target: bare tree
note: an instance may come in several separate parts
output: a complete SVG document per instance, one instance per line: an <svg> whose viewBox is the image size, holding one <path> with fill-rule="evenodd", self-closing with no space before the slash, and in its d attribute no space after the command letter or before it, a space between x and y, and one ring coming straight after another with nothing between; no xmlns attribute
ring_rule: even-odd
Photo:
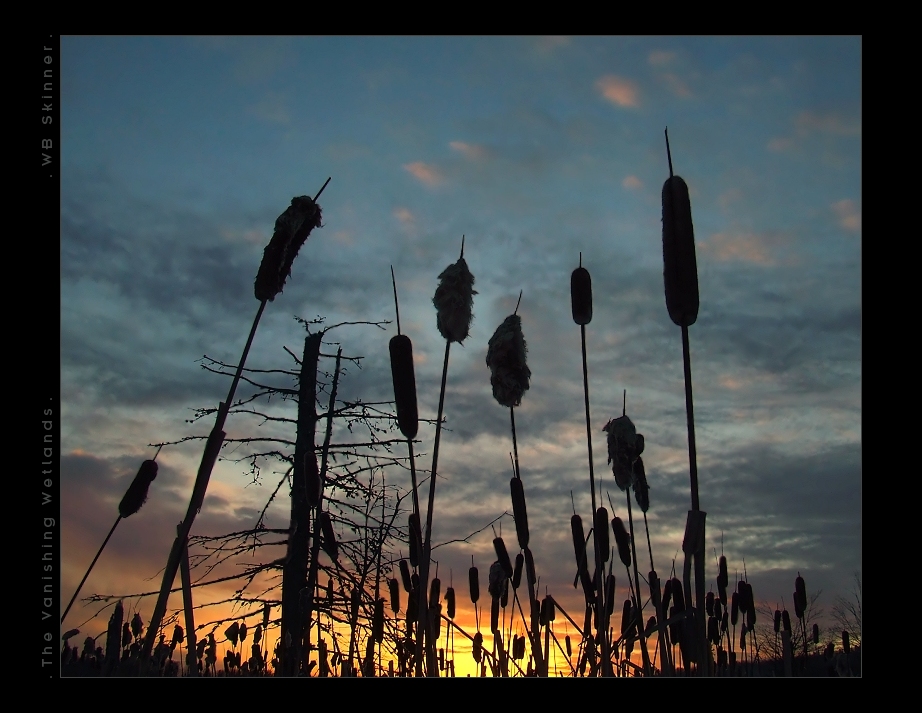
<svg viewBox="0 0 922 713"><path fill-rule="evenodd" d="M861 640L861 599L862 589L861 572L856 570L853 574L852 585L846 596L837 595L831 611L831 616L839 629L837 633L841 636L841 631L848 631L851 646L860 646Z"/></svg>

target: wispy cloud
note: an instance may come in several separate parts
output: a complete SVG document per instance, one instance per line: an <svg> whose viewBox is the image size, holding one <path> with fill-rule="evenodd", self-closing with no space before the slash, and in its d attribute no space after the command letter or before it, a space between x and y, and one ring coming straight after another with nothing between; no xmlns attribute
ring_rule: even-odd
<svg viewBox="0 0 922 713"><path fill-rule="evenodd" d="M766 146L767 150L775 152L784 152L790 149L793 145L792 139L784 137L777 137L770 140Z"/></svg>
<svg viewBox="0 0 922 713"><path fill-rule="evenodd" d="M248 111L259 118L271 123L286 125L290 123L291 119L287 106L287 99L285 95L280 93L268 92L260 102L249 107Z"/></svg>
<svg viewBox="0 0 922 713"><path fill-rule="evenodd" d="M438 185L443 181L443 177L436 167L419 161L403 165L403 168L413 175L416 179L428 186L433 187Z"/></svg>
<svg viewBox="0 0 922 713"><path fill-rule="evenodd" d="M566 36L543 36L534 39L534 46L537 51L543 54L547 54L552 52L559 48L564 47L570 44L570 37Z"/></svg>
<svg viewBox="0 0 922 713"><path fill-rule="evenodd" d="M835 203L831 206L839 221L839 225L848 230L857 231L861 231L861 213L851 199L844 199Z"/></svg>
<svg viewBox="0 0 922 713"><path fill-rule="evenodd" d="M844 136L855 136L861 133L860 121L842 116L834 112L821 113L806 111L797 115L794 122L799 134L804 135L812 131L816 131Z"/></svg>
<svg viewBox="0 0 922 713"><path fill-rule="evenodd" d="M643 187L643 183L640 179L633 175L629 175L623 179L622 184L623 187L629 189L638 189Z"/></svg>
<svg viewBox="0 0 922 713"><path fill-rule="evenodd" d="M717 260L723 262L741 261L763 266L770 266L775 265L776 261L768 249L764 237L751 233L716 233L706 240L697 244L703 254L711 256Z"/></svg>
<svg viewBox="0 0 922 713"><path fill-rule="evenodd" d="M404 207L398 207L393 210L394 217L401 223L406 226L411 226L415 224L415 217L411 211Z"/></svg>
<svg viewBox="0 0 922 713"><path fill-rule="evenodd" d="M479 160L485 158L487 153L484 147L477 145L459 141L453 141L448 144L452 149L462 154L467 158L474 160Z"/></svg>
<svg viewBox="0 0 922 713"><path fill-rule="evenodd" d="M692 97L692 93L685 82L673 73L663 73L662 78L671 92L677 96L684 98Z"/></svg>
<svg viewBox="0 0 922 713"><path fill-rule="evenodd" d="M597 80L596 86L603 97L617 106L628 107L635 107L639 106L638 90L636 84L629 80L613 75L606 75Z"/></svg>
<svg viewBox="0 0 922 713"><path fill-rule="evenodd" d="M648 61L652 66L661 67L670 63L676 56L675 52L659 50L654 50L648 56Z"/></svg>

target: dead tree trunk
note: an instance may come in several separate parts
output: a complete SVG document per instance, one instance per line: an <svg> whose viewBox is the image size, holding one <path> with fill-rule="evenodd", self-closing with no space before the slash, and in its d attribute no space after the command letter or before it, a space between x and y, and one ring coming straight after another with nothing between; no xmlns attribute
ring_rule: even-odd
<svg viewBox="0 0 922 713"><path fill-rule="evenodd" d="M292 677L297 676L299 667L298 649L306 622L300 605L301 593L307 586L307 568L311 527L305 467L305 456L309 454L313 457L315 446L317 373L323 332L306 336L299 381L297 427L291 491L291 526L288 555L283 570L281 638L281 675Z"/></svg>

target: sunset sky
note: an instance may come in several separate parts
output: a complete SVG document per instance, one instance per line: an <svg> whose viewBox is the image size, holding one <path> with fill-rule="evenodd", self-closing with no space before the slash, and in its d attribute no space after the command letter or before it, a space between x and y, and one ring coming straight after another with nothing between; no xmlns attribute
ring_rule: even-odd
<svg viewBox="0 0 922 713"><path fill-rule="evenodd" d="M798 570L827 611L861 568L861 39L857 37L62 37L61 42L61 241L62 611L117 515L117 503L154 444L208 434L213 417L189 424L197 408L213 408L227 395L228 379L202 370L202 356L236 364L257 308L252 283L276 219L295 196L312 195L332 176L321 198L323 221L300 251L283 292L266 309L246 366L266 370L292 369L307 334L295 317L332 323L394 320L390 265L396 270L402 331L413 341L421 418L435 419L444 350L432 301L441 271L458 258L462 236L476 291L471 336L451 350L435 506L434 541L443 591L452 572L465 627L473 617L465 585L472 554L484 583L493 556L490 522L509 510L509 413L493 399L485 357L489 338L523 295L519 310L533 377L515 417L532 544L542 588L582 617L570 534L571 492L584 523L591 520L579 329L571 317L569 277L581 257L593 280L593 320L586 328L595 475L624 520L627 506L607 464L603 425L620 412L625 388L628 414L645 438L653 554L660 577L682 567L681 541L690 504L681 333L667 315L663 290L661 191L668 172L663 130L668 126L674 168L691 189L701 308L690 335L701 509L706 510L709 588L722 547L733 583L745 566L757 600L789 607ZM157 590L178 521L184 516L202 449L199 441L163 447L148 501L138 514L121 522L80 596ZM284 471L280 462L264 461L256 484L245 462L220 461L192 534L217 535L252 528ZM398 331L394 324L342 326L328 333L323 352L365 357L342 377L339 397L379 402L393 399L387 341ZM293 427L232 413L225 428L229 438L271 435L294 440ZM104 631L111 608L77 602L64 625L95 635ZM284 488L267 512L266 527L288 528L288 501ZM420 425L417 468L430 467L434 427ZM197 590L196 602L232 597L234 583ZM293 403L274 399L262 410L294 419ZM498 521L508 547L517 552L512 514ZM409 475L389 467L386 482L407 493ZM249 564L285 556L280 546L240 560ZM125 600L148 621L155 598ZM232 613L226 605L198 612L199 624ZM626 575L616 569L619 602L627 596ZM240 460L248 451L238 444L222 454ZM275 373L269 383L291 388L292 380ZM636 545L647 552L642 519ZM242 383L238 398L255 393Z"/></svg>

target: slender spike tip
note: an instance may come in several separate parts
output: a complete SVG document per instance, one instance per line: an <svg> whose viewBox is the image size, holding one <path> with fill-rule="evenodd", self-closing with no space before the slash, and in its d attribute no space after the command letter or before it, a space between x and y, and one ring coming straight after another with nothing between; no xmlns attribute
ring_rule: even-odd
<svg viewBox="0 0 922 713"><path fill-rule="evenodd" d="M671 155L668 136L668 127L666 127L665 132L666 143L667 151L667 157L669 166L670 178L674 177L673 176L673 169Z"/></svg>
<svg viewBox="0 0 922 713"><path fill-rule="evenodd" d="M513 314L516 314L521 302L523 292L524 291L520 290L520 294Z"/></svg>
<svg viewBox="0 0 922 713"><path fill-rule="evenodd" d="M328 178L321 188L315 196L313 200L316 202L316 201L322 193L330 181L332 177L328 177Z"/></svg>
<svg viewBox="0 0 922 713"><path fill-rule="evenodd" d="M397 321L398 335L402 334L401 333L399 315L399 305L397 296L396 283L394 271L392 264L390 267L391 271L395 303L396 321Z"/></svg>

